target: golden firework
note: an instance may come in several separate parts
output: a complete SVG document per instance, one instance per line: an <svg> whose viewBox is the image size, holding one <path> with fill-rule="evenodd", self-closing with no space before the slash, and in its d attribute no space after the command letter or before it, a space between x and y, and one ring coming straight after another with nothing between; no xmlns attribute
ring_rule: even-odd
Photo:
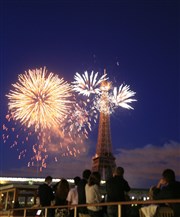
<svg viewBox="0 0 180 217"><path fill-rule="evenodd" d="M38 69L25 71L25 74L19 74L17 83L11 85L15 88L7 94L9 101L8 105L9 107L9 111L12 113L15 120L19 120L21 124L25 125L29 128L33 126L35 131L42 130L46 128L50 128L59 125L63 121L65 116L70 108L72 100L70 100L71 94L71 88L69 84L62 79L52 73L47 73L46 67Z"/></svg>

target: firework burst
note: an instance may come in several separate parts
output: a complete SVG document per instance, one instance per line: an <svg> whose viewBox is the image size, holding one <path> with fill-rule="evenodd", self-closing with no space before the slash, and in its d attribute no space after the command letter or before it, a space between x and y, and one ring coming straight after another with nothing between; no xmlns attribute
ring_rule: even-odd
<svg viewBox="0 0 180 217"><path fill-rule="evenodd" d="M100 89L99 86L101 83L101 82L106 80L109 78L106 78L106 74L105 74L99 78L98 77L98 73L97 71L94 75L94 71L91 72L90 77L87 71L85 71L84 74L80 75L79 73L76 73L74 77L75 81L72 82L73 90L81 94L88 96L93 93L95 94L99 94L100 93Z"/></svg>
<svg viewBox="0 0 180 217"><path fill-rule="evenodd" d="M127 109L133 109L133 107L128 104L134 101L138 101L135 99L130 98L132 97L137 93L135 92L130 90L130 86L121 84L118 90L117 91L117 87L114 87L113 92L113 94L111 98L112 102L116 105L114 106L120 106Z"/></svg>
<svg viewBox="0 0 180 217"><path fill-rule="evenodd" d="M46 67L38 69L30 70L24 74L20 74L18 77L18 82L12 85L16 90L10 90L10 92L7 96L9 100L9 110L13 115L15 120L19 120L22 125L29 127L33 126L36 131L40 129L50 128L53 126L57 126L63 121L64 117L68 112L70 105L71 101L68 99L71 95L70 90L70 85L62 79L52 73L47 74Z"/></svg>
<svg viewBox="0 0 180 217"><path fill-rule="evenodd" d="M114 112L116 108L121 107L128 109L133 109L133 107L129 104L137 100L132 98L133 97L134 97L136 93L130 90L130 86L122 84L121 84L119 88L115 87L112 86L112 82L106 81L108 80L107 75L106 73L97 80L97 74L98 76L97 72L93 78L93 71L89 77L87 70L82 76L78 73L74 76L75 80L76 81L72 82L73 86L73 90L74 90L80 94L84 95L89 96L93 94L94 96L92 100L92 104L94 108L98 110L98 111L106 114L110 114Z"/></svg>
<svg viewBox="0 0 180 217"><path fill-rule="evenodd" d="M46 67L38 69L25 71L27 72L18 76L18 82L12 85L15 88L7 94L9 100L8 107L9 111L7 117L8 122L13 121L16 126L8 129L4 124L3 130L7 133L3 134L4 144L9 139L8 130L10 130L17 134L11 147L17 147L17 150L19 150L19 159L25 156L28 146L24 147L21 151L19 145L28 145L29 137L33 137L34 143L31 147L34 155L31 159L32 163L32 167L36 163L38 164L41 170L46 167L46 160L48 157L47 143L52 139L49 136L50 132L57 128L62 128L63 121L68 114L71 109L73 102L71 99L72 94L71 90L71 86L61 78L60 78L52 73L48 73ZM26 134L26 138L22 138Z"/></svg>

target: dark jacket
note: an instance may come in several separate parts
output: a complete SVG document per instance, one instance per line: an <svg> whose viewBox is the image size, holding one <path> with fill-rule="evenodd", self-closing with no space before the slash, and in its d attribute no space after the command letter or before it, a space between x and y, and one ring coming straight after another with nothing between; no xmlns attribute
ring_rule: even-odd
<svg viewBox="0 0 180 217"><path fill-rule="evenodd" d="M86 199L85 188L86 183L87 185L87 180L85 179L81 179L77 186L78 196L78 204L86 204ZM87 214L88 212L87 208L85 207L79 207L78 210L79 213Z"/></svg>
<svg viewBox="0 0 180 217"><path fill-rule="evenodd" d="M51 201L54 200L55 197L54 196L52 188L47 184L45 183L41 185L40 185L38 189L38 195L40 199L40 204L43 206L49 206L51 205Z"/></svg>
<svg viewBox="0 0 180 217"><path fill-rule="evenodd" d="M68 201L66 199L62 199L57 197L55 199L55 205L57 206L64 205L68 205Z"/></svg>
<svg viewBox="0 0 180 217"><path fill-rule="evenodd" d="M125 193L126 192L130 191L130 187L127 181L121 176L115 176L113 177L108 180L107 179L106 186L107 198L107 202L111 202L124 201L126 200Z"/></svg>
<svg viewBox="0 0 180 217"><path fill-rule="evenodd" d="M180 182L176 181L169 183L168 185L163 187L160 189L155 187L151 190L153 190L153 199L157 200L166 199L180 199ZM174 217L179 217L180 215L180 204L169 204L170 208L171 206L174 212Z"/></svg>

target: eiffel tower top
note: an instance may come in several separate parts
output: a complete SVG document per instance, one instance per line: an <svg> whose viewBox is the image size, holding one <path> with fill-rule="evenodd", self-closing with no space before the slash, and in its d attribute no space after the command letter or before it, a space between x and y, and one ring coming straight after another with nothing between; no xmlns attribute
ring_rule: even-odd
<svg viewBox="0 0 180 217"><path fill-rule="evenodd" d="M102 91L107 92L108 92L111 87L111 82L110 82L106 80L102 81L100 88ZM104 69L104 75L107 75L106 69Z"/></svg>

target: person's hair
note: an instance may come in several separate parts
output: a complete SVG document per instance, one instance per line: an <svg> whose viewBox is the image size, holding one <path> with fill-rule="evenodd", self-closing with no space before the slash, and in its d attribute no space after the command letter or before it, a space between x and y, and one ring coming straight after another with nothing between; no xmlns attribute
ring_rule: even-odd
<svg viewBox="0 0 180 217"><path fill-rule="evenodd" d="M74 184L77 185L78 185L78 184L81 179L79 176L75 176L77 177L74 177Z"/></svg>
<svg viewBox="0 0 180 217"><path fill-rule="evenodd" d="M51 182L53 178L51 176L47 176L45 179L45 182Z"/></svg>
<svg viewBox="0 0 180 217"><path fill-rule="evenodd" d="M115 175L119 176L123 176L124 174L124 168L120 167L117 167L117 169L116 167L114 171Z"/></svg>
<svg viewBox="0 0 180 217"><path fill-rule="evenodd" d="M62 178L60 182L59 182L57 186L56 193L55 192L56 196L57 197L62 199L62 200L66 199L69 191L69 184L67 180L63 178Z"/></svg>
<svg viewBox="0 0 180 217"><path fill-rule="evenodd" d="M88 184L89 186L96 185L94 184L100 185L101 176L99 172L97 171L93 172L92 172L88 180Z"/></svg>
<svg viewBox="0 0 180 217"><path fill-rule="evenodd" d="M90 175L91 175L91 170L87 169L85 169L82 174L82 177L87 180L88 180Z"/></svg>
<svg viewBox="0 0 180 217"><path fill-rule="evenodd" d="M165 169L162 174L163 178L166 179L166 180L168 183L176 181L175 180L175 172L171 169Z"/></svg>

